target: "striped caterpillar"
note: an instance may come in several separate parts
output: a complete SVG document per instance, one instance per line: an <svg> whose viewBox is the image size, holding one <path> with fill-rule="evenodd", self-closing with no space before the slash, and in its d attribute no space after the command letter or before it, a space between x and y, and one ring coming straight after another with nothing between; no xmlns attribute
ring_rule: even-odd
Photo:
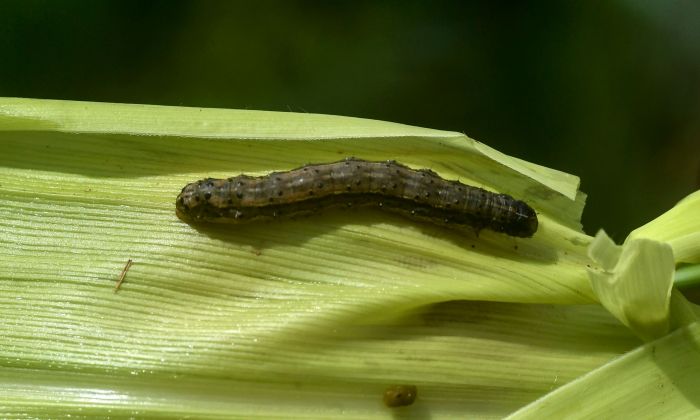
<svg viewBox="0 0 700 420"><path fill-rule="evenodd" d="M226 179L205 179L189 184L183 188L176 201L176 214L185 221L243 223L307 215L328 209L346 207L375 207L400 214L414 220L445 226L469 226L477 232L484 228L518 237L531 237L537 230L538 220L535 212L529 205L508 195L490 192L483 189L444 179L429 169L415 170L394 161L373 162L350 158L338 162L305 166L285 172L275 172L259 177L241 175Z"/></svg>

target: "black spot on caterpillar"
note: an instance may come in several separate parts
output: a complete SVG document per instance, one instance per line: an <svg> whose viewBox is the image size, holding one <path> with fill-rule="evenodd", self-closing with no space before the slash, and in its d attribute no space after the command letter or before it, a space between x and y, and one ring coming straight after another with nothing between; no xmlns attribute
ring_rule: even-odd
<svg viewBox="0 0 700 420"><path fill-rule="evenodd" d="M469 226L477 232L484 228L518 237L531 237L537 230L538 220L535 212L529 205L508 195L490 192L483 189L444 179L429 169L415 170L394 161L373 162L350 158L339 162L305 166L285 172L277 172L261 177L242 175L226 179L205 179L186 185L176 199L177 216L186 221L207 222L244 223L313 214L326 209L346 207L376 207L403 215L414 220L446 226Z"/></svg>
<svg viewBox="0 0 700 420"><path fill-rule="evenodd" d="M411 405L415 400L417 396L417 388L413 385L393 385L386 388L383 397L384 404L389 407L398 407Z"/></svg>

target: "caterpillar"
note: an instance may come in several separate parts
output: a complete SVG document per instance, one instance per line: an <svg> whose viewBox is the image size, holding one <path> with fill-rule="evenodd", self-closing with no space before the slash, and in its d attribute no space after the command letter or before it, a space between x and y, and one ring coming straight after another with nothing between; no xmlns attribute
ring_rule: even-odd
<svg viewBox="0 0 700 420"><path fill-rule="evenodd" d="M347 207L374 207L403 215L413 220L445 226L470 227L478 233L483 228L517 237L530 237L536 232L538 225L537 213L527 204L508 195L495 193L452 180L445 180L429 169L412 169L395 161L376 162L348 158L338 162L308 165L285 172L275 172L259 177L244 175L223 179L208 178L186 185L176 199L176 214L183 220L190 222L210 222L243 223L309 215L328 209Z"/></svg>

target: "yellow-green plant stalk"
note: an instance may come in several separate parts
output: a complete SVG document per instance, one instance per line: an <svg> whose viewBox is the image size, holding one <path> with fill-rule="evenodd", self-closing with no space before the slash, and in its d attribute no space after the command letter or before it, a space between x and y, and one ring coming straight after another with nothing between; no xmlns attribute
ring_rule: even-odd
<svg viewBox="0 0 700 420"><path fill-rule="evenodd" d="M585 416L627 414L682 416L698 409L693 390L700 386L696 308L671 287L676 264L700 262L700 193L693 194L660 218L634 232L620 248L600 234L595 240L581 232L579 220L585 200L576 177L509 157L461 134L376 121L321 115L3 98L0 107L0 417L113 416L223 418L426 418ZM295 220L237 226L194 227L176 218L174 198L185 184L202 178L259 175L312 163L336 161L350 156L373 161L392 159L415 168L430 168L443 177L520 197L537 209L540 225L533 239L525 239L484 231L479 236L416 223L374 211L333 212ZM381 402L387 386L415 385L418 396L411 406L391 408Z"/></svg>

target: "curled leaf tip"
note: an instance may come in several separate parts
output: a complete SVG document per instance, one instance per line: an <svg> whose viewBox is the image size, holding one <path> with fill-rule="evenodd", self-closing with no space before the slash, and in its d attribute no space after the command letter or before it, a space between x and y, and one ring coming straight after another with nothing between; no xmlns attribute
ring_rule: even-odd
<svg viewBox="0 0 700 420"><path fill-rule="evenodd" d="M601 268L588 270L591 287L603 306L637 335L645 340L652 340L666 334L669 329L669 305L675 268L673 250L669 244L645 238L629 240L621 247L617 245L601 230L589 247L589 257L598 264Z"/></svg>

